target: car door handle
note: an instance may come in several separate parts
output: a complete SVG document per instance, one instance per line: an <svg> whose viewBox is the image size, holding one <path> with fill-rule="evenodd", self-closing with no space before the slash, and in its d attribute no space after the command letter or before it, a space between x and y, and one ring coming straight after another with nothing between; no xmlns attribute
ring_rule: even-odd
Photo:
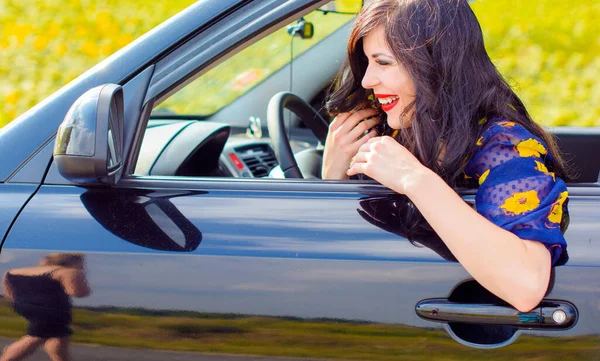
<svg viewBox="0 0 600 361"><path fill-rule="evenodd" d="M568 329L576 323L578 315L576 307L569 302L558 300L544 300L534 309L529 312L521 312L509 306L490 304L481 304L452 302L446 299L439 298L422 300L416 306L416 312L419 317L428 320L442 322L517 326L521 328L560 329Z"/></svg>

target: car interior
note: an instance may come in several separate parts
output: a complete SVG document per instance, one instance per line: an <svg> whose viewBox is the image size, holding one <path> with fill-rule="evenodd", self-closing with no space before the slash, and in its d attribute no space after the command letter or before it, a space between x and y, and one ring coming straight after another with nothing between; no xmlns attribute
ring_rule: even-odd
<svg viewBox="0 0 600 361"><path fill-rule="evenodd" d="M291 178L320 179L323 145L329 119L324 109L327 91L345 59L346 46L353 19L352 15L327 12L316 10L296 22L274 32L223 62L209 72L201 76L154 108L147 123L134 172L135 176L168 176L258 178ZM574 183L600 185L600 129L557 127L549 130L556 135L559 146L575 174ZM278 104L274 104L276 96L286 92L296 95L306 112L284 110L280 99ZM261 65L260 57L270 58L284 53L281 66L265 68L249 65L241 68L235 65L253 61ZM305 39L293 31L294 26L299 26L306 18L312 27L314 39ZM279 163L289 162L290 158L298 163L299 172L294 174L283 171ZM219 79L219 71L234 75L233 79ZM280 45L265 48L264 44L271 41ZM176 108L182 103L190 105L182 111ZM291 151L287 157L285 151L289 144ZM294 48L305 50L295 55Z"/></svg>

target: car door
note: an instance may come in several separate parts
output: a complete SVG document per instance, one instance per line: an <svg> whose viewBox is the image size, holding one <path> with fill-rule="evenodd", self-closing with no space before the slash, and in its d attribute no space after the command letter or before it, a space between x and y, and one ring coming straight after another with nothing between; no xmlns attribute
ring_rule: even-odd
<svg viewBox="0 0 600 361"><path fill-rule="evenodd" d="M580 359L598 359L598 247L591 229L597 226L598 189L571 187L571 223L567 235L571 259L565 266L557 267L551 289L541 308L529 313L518 313L482 289L452 257L441 241L422 227L412 242L403 236L403 224L420 221L401 217L411 213L411 204L383 188L369 185L327 184L320 182L257 181L249 183L232 180L225 181L156 179L122 179L118 187L108 188L64 186L46 183L31 200L11 230L2 252L2 268L9 269L34 265L47 253L84 253L92 295L74 301L74 341L147 350L149 356L155 349L326 358L382 359L404 356L418 359L427 356L460 359L467 357L493 357L499 359L517 358L525 350L534 358L551 359L556 352ZM551 318L564 310L569 319L562 325Z"/></svg>
<svg viewBox="0 0 600 361"><path fill-rule="evenodd" d="M594 185L569 187L571 223L566 234L570 257L566 265L555 268L551 289L536 312L519 313L485 291L468 274L424 222L407 199L373 183L153 176L134 176L127 172L115 186L75 185L61 176L53 162L43 183L15 221L0 253L0 271L33 265L49 253L84 253L91 296L73 300L73 340L78 344L75 355L104 355L105 359L138 359L186 357L174 351L292 357L351 359L511 359L527 357L533 359L572 358L590 360L599 359L600 283L600 248L597 237L600 189ZM124 84L126 114L143 114L138 117L126 117L126 149L134 150L141 140L140 123L149 115L141 110L186 79L196 68L174 72L164 81L153 65ZM23 331L23 320L8 310L9 304L3 300L4 336L19 337ZM274 2L274 18L281 19L311 3L307 1ZM230 26L246 24L257 12L238 12L225 19ZM464 200L473 204L473 191L463 191ZM208 64L222 52L214 52L200 62ZM231 45L224 40L217 48L226 49ZM199 36L212 36L209 30Z"/></svg>

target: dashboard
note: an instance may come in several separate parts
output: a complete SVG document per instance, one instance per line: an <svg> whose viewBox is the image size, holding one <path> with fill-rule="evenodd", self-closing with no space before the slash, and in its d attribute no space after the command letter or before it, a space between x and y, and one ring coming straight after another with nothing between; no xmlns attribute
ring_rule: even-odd
<svg viewBox="0 0 600 361"><path fill-rule="evenodd" d="M141 146L134 174L139 175L185 176L235 177L248 178L281 177L277 160L265 127L261 132L267 136L255 135L246 128L234 126L218 122L203 120L159 119L153 118L148 123ZM295 154L313 150L317 147L317 140L309 129L296 127L291 129L290 134L292 148ZM312 167L320 168L320 164L303 165L301 168ZM298 162L302 163L304 158L300 156ZM311 157L311 163L317 162Z"/></svg>

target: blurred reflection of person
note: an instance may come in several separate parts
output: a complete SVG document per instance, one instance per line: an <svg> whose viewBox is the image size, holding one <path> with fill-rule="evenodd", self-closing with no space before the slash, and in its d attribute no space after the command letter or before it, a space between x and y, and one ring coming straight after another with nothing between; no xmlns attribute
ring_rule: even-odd
<svg viewBox="0 0 600 361"><path fill-rule="evenodd" d="M53 253L44 257L38 266L26 268L12 269L5 273L2 282L4 296L12 303L14 311L26 319L29 323L26 335L5 348L0 361L21 360L32 354L37 348L43 344L46 352L53 361L59 361L70 360L69 342L72 331L69 326L71 322L71 297L86 297L91 293L86 277L84 266L84 258L83 254L65 253Z"/></svg>

